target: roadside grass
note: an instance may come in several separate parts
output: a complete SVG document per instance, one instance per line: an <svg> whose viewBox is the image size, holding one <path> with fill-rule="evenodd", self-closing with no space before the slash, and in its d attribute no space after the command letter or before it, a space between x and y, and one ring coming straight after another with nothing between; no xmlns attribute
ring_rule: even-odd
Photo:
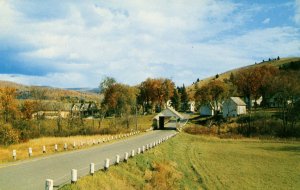
<svg viewBox="0 0 300 190"><path fill-rule="evenodd" d="M80 135L65 137L43 137L39 138L31 139L26 142L11 145L7 146L0 145L0 164L14 161L12 155L12 151L16 149L17 155L17 160L23 160L29 158L28 152L28 148L31 147L33 152L32 157L36 157L40 156L53 154L55 153L54 146L56 143L58 146L58 152L65 152L64 148L64 144L67 143L68 145L68 151L75 150L79 148L78 146L82 142L84 142L84 146L80 146L80 149L90 147L94 140L102 139L100 140L106 139L113 135L107 134L102 134L100 135ZM137 116L137 130L144 131L150 128L152 124L153 115L148 115L144 116ZM128 133L136 129L135 123L130 125L130 128L125 128L122 126L116 126L114 134L123 134ZM43 126L47 129L42 129L45 130L54 131L56 128L56 120L42 120ZM106 128L111 128L110 123L113 122L113 118L105 118L102 123L101 127L105 129ZM97 120L93 121L90 119L85 119L85 127L97 127ZM46 153L42 153L42 147L46 145ZM75 141L76 145L75 149L73 147L73 143Z"/></svg>
<svg viewBox="0 0 300 190"><path fill-rule="evenodd" d="M211 136L204 136L192 135L185 133L180 134L157 147L143 154L130 159L127 163L122 163L118 166L111 166L108 172L99 171L93 176L82 177L76 184L65 185L61 190L79 190L88 189L92 190L101 189L300 189L300 141L278 140L238 139L221 139Z"/></svg>
<svg viewBox="0 0 300 190"><path fill-rule="evenodd" d="M32 149L33 154L32 154L31 158L41 156L45 156L50 155L56 153L54 147L55 143L56 144L58 145L58 149L57 153L80 149L89 147L93 145L93 139L96 143L99 140L107 139L109 136L111 139L111 135L94 135L92 136L82 136L60 137L45 137L34 139L32 139L27 142L8 146L0 146L0 164L1 164L14 161L12 155L12 151L16 149L17 155L17 160L22 160L29 159L28 148L31 147ZM46 153L43 153L42 147L46 145ZM64 150L64 145L66 142L68 146L67 150ZM73 145L74 141L76 145L73 149ZM78 146L82 143L80 142L85 143L81 146Z"/></svg>

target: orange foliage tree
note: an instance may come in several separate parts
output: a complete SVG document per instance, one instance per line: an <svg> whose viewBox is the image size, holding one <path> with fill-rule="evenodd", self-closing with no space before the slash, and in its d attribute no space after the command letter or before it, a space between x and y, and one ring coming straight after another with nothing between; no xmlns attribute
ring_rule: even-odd
<svg viewBox="0 0 300 190"><path fill-rule="evenodd" d="M15 88L5 87L1 89L0 90L0 105L1 115L3 119L4 122L7 123L17 118L18 114L18 110L17 108L18 106L16 98L17 93Z"/></svg>
<svg viewBox="0 0 300 190"><path fill-rule="evenodd" d="M148 78L148 79L140 84L139 89L140 91L138 99L139 99L139 103L143 106L145 112L149 109L151 109L156 105L158 105L161 109L167 101L173 96L174 92L175 85L173 81L169 79L160 78L156 79L154 79Z"/></svg>

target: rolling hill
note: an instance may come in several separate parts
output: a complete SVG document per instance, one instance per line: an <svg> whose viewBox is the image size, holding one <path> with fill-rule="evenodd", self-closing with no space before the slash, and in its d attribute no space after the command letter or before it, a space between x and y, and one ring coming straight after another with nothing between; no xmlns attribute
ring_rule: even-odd
<svg viewBox="0 0 300 190"><path fill-rule="evenodd" d="M44 93L45 99L50 100L57 100L59 101L65 99L70 99L75 98L79 100L79 99L83 99L87 101L99 101L101 97L99 95L96 91L95 89L91 90L90 89L86 89L84 90L80 88L76 89L64 89L45 86L29 86L16 83L8 81L0 81L0 88L7 87L9 87L16 88L18 92L18 99L29 99L31 98L30 93L33 89L36 89L41 91Z"/></svg>
<svg viewBox="0 0 300 190"><path fill-rule="evenodd" d="M254 64L239 68L227 71L223 73L219 74L217 79L216 76L205 78L187 87L187 90L190 96L192 96L196 84L199 88L200 87L204 85L213 80L217 80L224 81L225 79L229 79L231 74L235 74L240 71L243 70L251 68L266 66L273 66L279 68L281 68L288 65L292 63L296 63L300 65L300 57L291 57L287 58L281 58L280 60L276 60L266 61Z"/></svg>

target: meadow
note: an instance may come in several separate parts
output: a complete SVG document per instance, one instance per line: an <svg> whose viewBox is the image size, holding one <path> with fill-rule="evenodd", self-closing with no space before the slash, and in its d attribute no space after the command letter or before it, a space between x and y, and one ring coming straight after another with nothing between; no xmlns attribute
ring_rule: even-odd
<svg viewBox="0 0 300 190"><path fill-rule="evenodd" d="M217 137L210 136L192 135L183 132L159 146L143 154L130 159L127 163L122 163L118 166L111 166L108 172L99 171L93 176L87 176L82 178L75 184L63 186L62 190L105 189L185 189L300 189L300 141L276 139L268 140L251 139L247 138L237 139L221 139Z"/></svg>

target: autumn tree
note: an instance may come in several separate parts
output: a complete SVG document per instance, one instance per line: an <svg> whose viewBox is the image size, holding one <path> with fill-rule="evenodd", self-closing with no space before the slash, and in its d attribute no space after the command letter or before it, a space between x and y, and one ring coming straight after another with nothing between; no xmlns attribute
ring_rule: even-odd
<svg viewBox="0 0 300 190"><path fill-rule="evenodd" d="M204 85L196 91L195 96L196 103L199 105L204 104L208 104L212 105L212 110L213 108L214 113L217 113L219 106L218 106L228 95L228 89L226 85L222 82L218 80L213 80L211 81L205 85Z"/></svg>
<svg viewBox="0 0 300 190"><path fill-rule="evenodd" d="M46 99L47 98L46 93L47 95L47 90L43 88L37 87L31 87L30 92L31 96L34 101L35 109L33 110L37 113L36 118L38 121L38 123L41 118L42 118L39 113L44 109L43 106L42 101Z"/></svg>
<svg viewBox="0 0 300 190"><path fill-rule="evenodd" d="M221 116L220 116L217 114L220 108L219 106L224 99L228 96L228 89L225 83L218 80L213 80L208 83L197 90L195 94L195 99L198 105L201 104L210 104L214 114L213 119L218 128L218 135L220 132Z"/></svg>
<svg viewBox="0 0 300 190"><path fill-rule="evenodd" d="M272 66L263 66L261 67L256 67L243 70L237 73L235 77L234 78L234 83L237 87L238 91L247 98L247 105L250 110L251 110L252 106L252 99L258 99L261 95L263 98L264 104L266 104L267 99L269 96L271 89L272 85L271 85L273 77L278 73L278 69Z"/></svg>
<svg viewBox="0 0 300 190"><path fill-rule="evenodd" d="M17 117L18 113L18 106L16 98L16 90L15 88L5 87L1 89L0 90L0 111L4 122L7 123L14 120Z"/></svg>
<svg viewBox="0 0 300 190"><path fill-rule="evenodd" d="M22 116L23 120L24 119L30 120L32 117L33 112L34 114L35 106L36 108L35 102L29 100L25 100L21 105L20 109Z"/></svg>
<svg viewBox="0 0 300 190"><path fill-rule="evenodd" d="M158 106L160 110L165 104L168 100L170 100L173 95L174 91L173 90L175 87L174 82L169 79L160 78L156 79L147 78L146 81L142 82L139 87L140 92L138 96L138 101L143 107L144 111L148 111L152 109L154 106Z"/></svg>
<svg viewBox="0 0 300 190"><path fill-rule="evenodd" d="M112 85L105 91L104 96L103 104L107 106L107 108L110 112L115 114L119 116L122 116L129 113L135 108L136 104L136 97L137 91L134 87L130 87L130 86L118 83Z"/></svg>

